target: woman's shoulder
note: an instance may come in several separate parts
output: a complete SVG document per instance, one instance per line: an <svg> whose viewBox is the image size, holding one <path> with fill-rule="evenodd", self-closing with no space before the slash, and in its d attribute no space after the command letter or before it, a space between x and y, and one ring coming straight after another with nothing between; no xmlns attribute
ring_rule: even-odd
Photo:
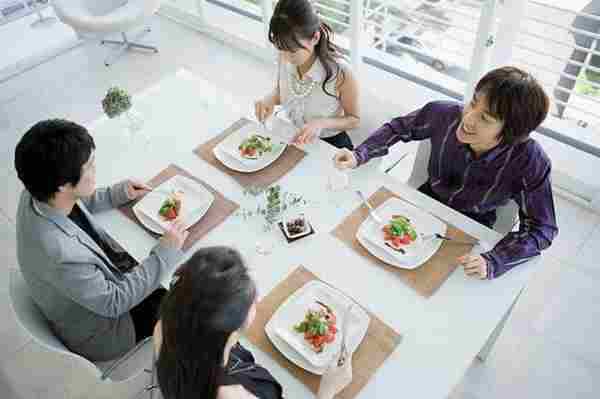
<svg viewBox="0 0 600 399"><path fill-rule="evenodd" d="M241 385L229 385L227 386L221 386L218 390L217 399L258 399L249 392Z"/></svg>
<svg viewBox="0 0 600 399"><path fill-rule="evenodd" d="M350 61L347 57L342 54L339 54L334 57L334 60L338 68L343 71L352 71L352 65Z"/></svg>

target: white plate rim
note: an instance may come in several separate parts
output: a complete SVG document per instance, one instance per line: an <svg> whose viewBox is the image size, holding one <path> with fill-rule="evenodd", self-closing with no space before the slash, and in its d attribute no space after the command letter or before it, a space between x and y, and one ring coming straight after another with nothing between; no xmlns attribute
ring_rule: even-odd
<svg viewBox="0 0 600 399"><path fill-rule="evenodd" d="M366 228L366 223L372 223L368 218L362 222L357 231L355 237L360 244L370 253L385 263L400 268L410 270L415 269L430 259L439 249L442 243L442 240L435 240L433 245L429 251L419 256L410 258L413 261L407 262L403 262L398 258L389 253L383 248L371 242L369 238L364 235L364 231ZM413 208L418 211L423 212L442 227L442 231L437 231L442 235L446 233L448 227L447 224L436 218L428 214L424 211L413 205L405 202L398 198L392 197L387 200L379 206L376 210L385 206L389 202L397 200L402 202L402 205L408 208Z"/></svg>
<svg viewBox="0 0 600 399"><path fill-rule="evenodd" d="M328 365L321 367L312 364L300 353L278 335L276 331L276 327L273 322L280 317L280 313L293 303L300 296L306 291L316 286L326 290L333 295L338 297L343 302L351 302L355 303L353 299L344 294L340 291L319 280L311 280L298 289L286 299L273 314L265 326L265 333L277 350L290 361L300 367L314 374L319 375L324 374L327 369ZM352 308L353 315L359 319L363 324L361 325L362 329L356 334L359 337L355 347L356 349L365 338L370 322L370 317L359 304Z"/></svg>
<svg viewBox="0 0 600 399"><path fill-rule="evenodd" d="M193 218L185 226L186 229L195 224L204 217L214 202L215 199L213 194L202 184L194 180L182 175L175 175L166 180L154 189L157 189L168 181L174 178L183 178L189 182L186 183L202 187L201 188L207 196L208 200L206 202L204 207L195 212ZM132 209L135 216L142 225L151 231L157 234L163 234L165 229L137 208L141 201L139 201Z"/></svg>
<svg viewBox="0 0 600 399"><path fill-rule="evenodd" d="M235 171L243 173L253 173L262 170L269 166L281 157L287 148L287 144L280 142L281 150L270 160L265 163L257 159L256 165L252 165L246 164L237 159L222 148L223 145L230 136L239 132L239 129L229 135L213 148L213 153L217 160L221 162L225 166ZM276 137L267 133L268 136L277 141ZM249 125L245 125L241 128L244 128Z"/></svg>

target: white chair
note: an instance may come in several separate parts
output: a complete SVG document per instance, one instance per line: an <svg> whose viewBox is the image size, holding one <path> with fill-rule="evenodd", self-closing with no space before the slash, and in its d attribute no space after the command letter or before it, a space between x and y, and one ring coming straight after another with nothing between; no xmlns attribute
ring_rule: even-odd
<svg viewBox="0 0 600 399"><path fill-rule="evenodd" d="M80 38L104 38L111 34L120 33L123 40L102 40L101 44L118 44L117 50L106 58L105 65L109 66L128 50L135 49L143 49L158 52L157 47L140 44L134 41L130 41L126 33L130 30L143 25L158 9L162 0L54 0L52 4L59 19L64 23L72 27ZM151 30L147 28L133 40L137 40Z"/></svg>
<svg viewBox="0 0 600 399"><path fill-rule="evenodd" d="M10 274L9 291L10 303L20 325L32 338L34 343L47 353L62 358L63 364L65 357L76 366L72 368L65 368L65 375L75 369L81 377L71 382L80 384L81 398L99 397L104 398L139 398L139 394L153 384L152 360L153 346L150 337L139 343L124 356L114 361L106 362L92 362L83 357L68 350L52 331L47 320L33 300L29 293L29 287L23 278L19 270L11 270ZM64 381L69 381L72 376L66 375ZM81 384L85 384L88 389L82 388ZM148 393L152 396L152 390Z"/></svg>
<svg viewBox="0 0 600 399"><path fill-rule="evenodd" d="M431 150L431 143L429 139L420 142L417 151L412 171L407 184L414 188L418 188L429 179L428 171L428 167ZM518 208L517 204L511 199L506 205L500 207L496 210L497 218L496 222L492 228L503 235L511 231L515 225L516 220L517 220Z"/></svg>

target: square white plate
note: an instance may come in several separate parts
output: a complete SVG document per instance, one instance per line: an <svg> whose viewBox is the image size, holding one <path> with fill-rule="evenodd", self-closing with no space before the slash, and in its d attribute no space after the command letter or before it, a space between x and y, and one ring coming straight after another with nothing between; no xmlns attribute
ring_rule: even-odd
<svg viewBox="0 0 600 399"><path fill-rule="evenodd" d="M388 264L408 269L413 269L425 262L438 250L442 242L436 239L423 240L419 238L415 243L404 247L405 253L403 254L388 247L385 243L381 226L368 217L357 230L356 239L372 254ZM387 223L393 215L402 215L408 217L419 235L430 235L436 233L445 234L447 225L432 215L420 209L397 198L390 198L376 209L376 213Z"/></svg>
<svg viewBox="0 0 600 399"><path fill-rule="evenodd" d="M158 212L164 200L169 196L166 193L179 190L183 191L184 195L180 212L179 219L183 221L185 228L188 228L197 222L208 210L214 201L214 197L202 184L183 176L175 175L155 188L161 191L156 191L149 193L139 202L133 208L134 212L142 224L156 233L161 234L167 229L171 222L163 219Z"/></svg>
<svg viewBox="0 0 600 399"><path fill-rule="evenodd" d="M242 172L254 172L262 169L268 166L280 157L285 150L286 144L279 140L257 123L252 122L245 125L237 131L232 133L214 148L213 152L217 158L226 166L232 169ZM239 145L246 139L254 134L258 134L266 137L270 137L272 142L272 151L264 153L259 159L250 159L242 157L239 151Z"/></svg>
<svg viewBox="0 0 600 399"><path fill-rule="evenodd" d="M332 361L336 360L336 355L339 354L343 332L341 328L346 310L353 301L342 293L327 285L317 280L313 280L296 291L279 307L265 327L265 332L274 345L284 356L297 365L315 374L322 375ZM315 307L315 300L321 301L332 309L337 318L336 324L339 329L335 341L326 345L322 353L315 353L311 348L309 343L305 341L303 334L296 332L293 327L303 321L307 310ZM349 322L352 332L347 338L347 346L350 351L354 351L362 341L367 331L370 321L368 314L359 306L353 306L349 315Z"/></svg>

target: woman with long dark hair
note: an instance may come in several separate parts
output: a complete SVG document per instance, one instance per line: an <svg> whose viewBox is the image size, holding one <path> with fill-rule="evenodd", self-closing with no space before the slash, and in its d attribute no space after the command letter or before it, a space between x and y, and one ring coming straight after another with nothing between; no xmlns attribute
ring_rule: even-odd
<svg viewBox="0 0 600 399"><path fill-rule="evenodd" d="M283 105L288 113L289 118L299 130L294 140L297 145L305 145L318 137L339 148L353 149L352 142L346 130L357 128L360 122L359 111L359 94L358 85L348 65L332 41L333 32L327 24L321 21L308 0L280 0L277 4L270 22L269 41L279 50L278 73L275 89L265 97L255 102L255 111L257 119L262 122L271 115L276 105Z"/></svg>
<svg viewBox="0 0 600 399"><path fill-rule="evenodd" d="M225 247L210 247L198 251L176 271L171 288L163 300L160 309L160 319L155 328L154 339L157 358L156 368L158 384L165 399L244 399L248 398L277 399L282 397L282 388L268 371L255 363L253 355L238 343L239 333L252 323L256 313L256 288L238 251Z"/></svg>

